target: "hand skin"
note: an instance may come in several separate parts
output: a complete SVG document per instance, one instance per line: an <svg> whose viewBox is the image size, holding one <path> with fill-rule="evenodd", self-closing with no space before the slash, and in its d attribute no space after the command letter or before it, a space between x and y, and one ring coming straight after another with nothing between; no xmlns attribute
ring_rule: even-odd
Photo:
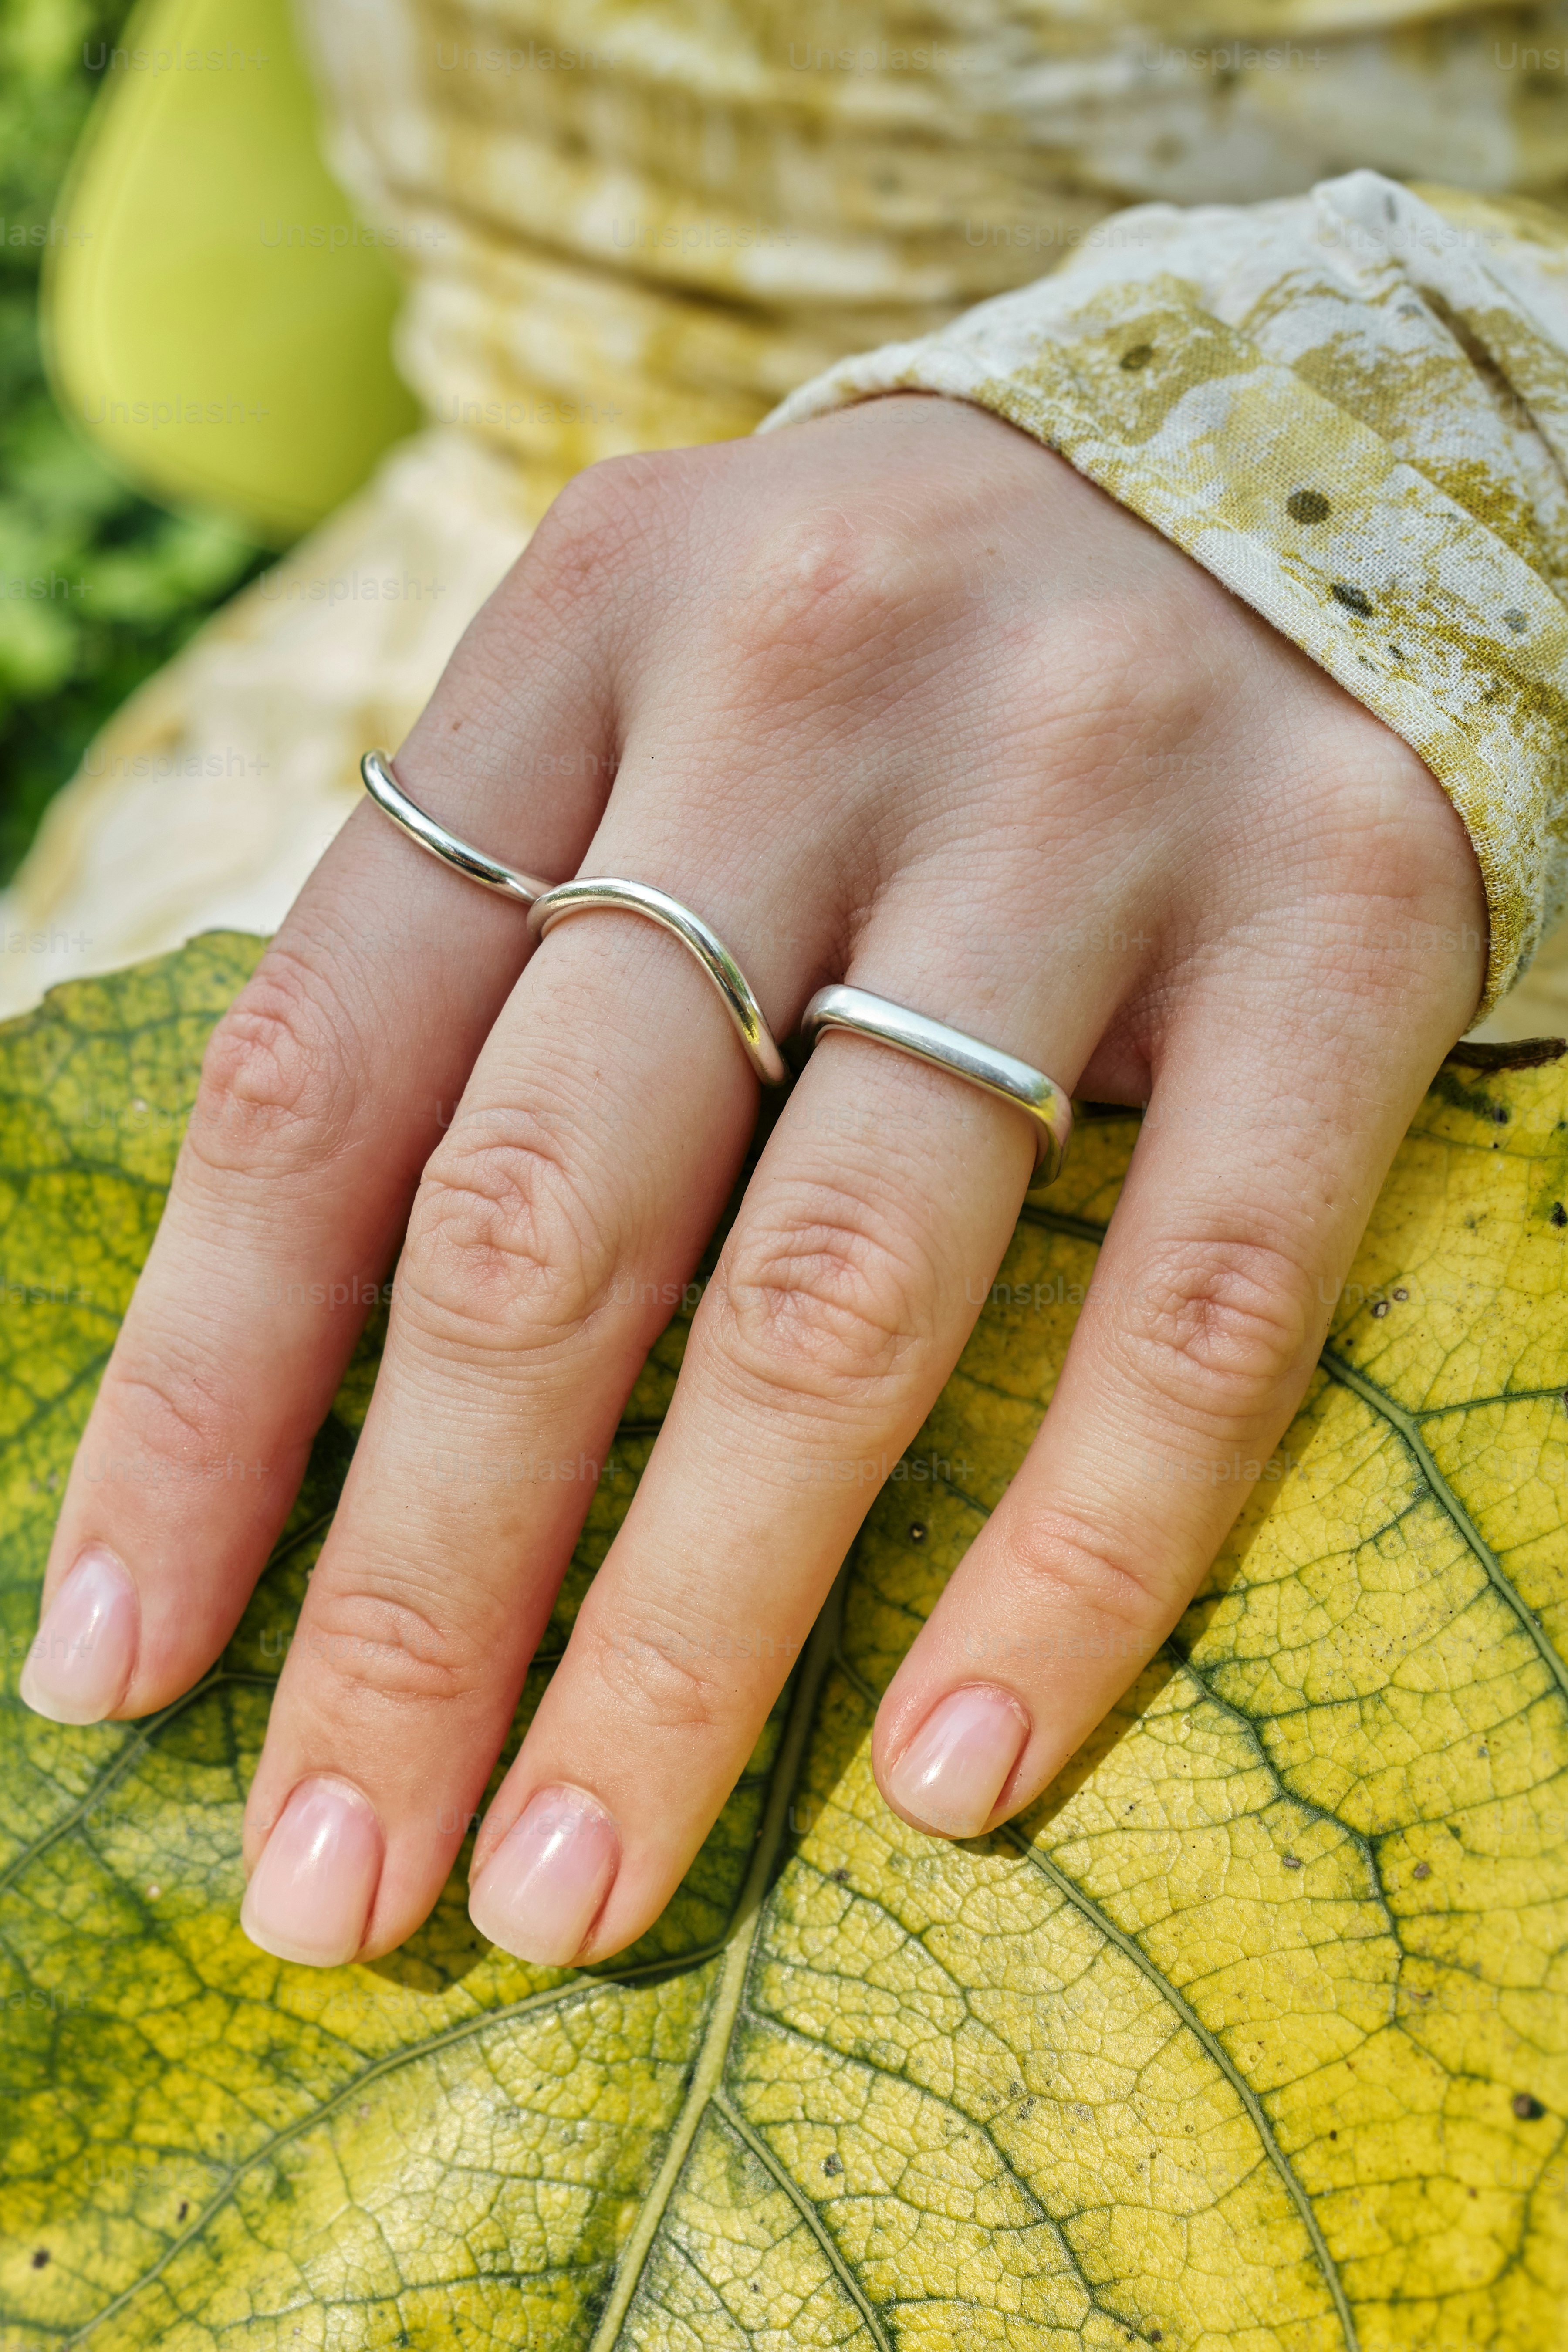
<svg viewBox="0 0 1568 2352"><path fill-rule="evenodd" d="M731 947L781 1036L820 983L845 978L981 1036L1089 1097L1150 1108L1046 1424L883 1698L874 1752L882 1793L916 1827L970 1836L1017 1811L1047 1785L1173 1625L1245 1496L1210 1466L1269 1455L1304 1391L1335 1297L1400 1135L1481 990L1487 917L1478 865L1454 810L1413 751L1202 570L1027 437L965 404L904 394L756 440L610 463L574 480L465 637L395 763L405 788L458 832L529 872L640 877L692 905ZM281 1525L353 1340L357 1313L319 1302L384 1280L404 1234L387 1346L370 1414L281 1678L247 1812L247 1930L281 1957L326 1964L387 1952L426 1916L484 1789L590 1498L618 1412L736 1178L756 1114L756 1085L710 989L677 941L630 915L579 915L531 952L521 914L426 858L368 804L343 829L213 1041L166 1213L83 1438L83 1456L163 1465L142 1483L71 1477L46 1585L57 1612L27 1670L29 1701L71 1720L145 1716L186 1690L227 1641ZM960 1081L862 1039L827 1035L777 1122L695 1318L674 1402L628 1514L477 1842L471 1908L487 1936L542 1965L604 1958L637 1937L668 1900L738 1774L872 1496L837 1465L900 1454L950 1374L999 1264L1033 1166L1027 1121ZM230 1455L266 1470L238 1482L188 1475Z"/></svg>

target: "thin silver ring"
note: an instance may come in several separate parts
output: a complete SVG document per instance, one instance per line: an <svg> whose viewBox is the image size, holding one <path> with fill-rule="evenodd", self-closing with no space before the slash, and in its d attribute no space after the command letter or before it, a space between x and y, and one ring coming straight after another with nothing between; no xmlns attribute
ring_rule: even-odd
<svg viewBox="0 0 1568 2352"><path fill-rule="evenodd" d="M385 755L373 749L361 760L362 779L374 802L421 847L468 877L528 908L531 931L540 940L563 917L597 907L635 912L659 924L687 945L716 989L758 1076L768 1085L783 1084L788 1073L761 1007L742 971L715 933L693 912L653 887L616 879L569 882L559 886L517 872L456 836L411 800L395 781Z"/></svg>
<svg viewBox="0 0 1568 2352"><path fill-rule="evenodd" d="M583 911L606 908L637 914L653 921L681 940L696 959L716 990L758 1076L770 1087L784 1084L787 1075L784 1060L763 1013L741 969L710 926L679 901L651 886L616 877L573 880L539 894L527 918L531 931L541 940L558 920Z"/></svg>
<svg viewBox="0 0 1568 2352"><path fill-rule="evenodd" d="M408 797L395 781L385 755L373 749L363 757L360 769L364 786L378 807L426 851L479 884L529 908L552 887L547 881L515 871L453 835Z"/></svg>
<svg viewBox="0 0 1568 2352"><path fill-rule="evenodd" d="M948 1071L1026 1113L1035 1125L1037 1154L1036 1185L1052 1183L1061 1170L1073 1124L1069 1098L1048 1076L1030 1066L962 1032L859 988L837 983L818 990L807 1003L801 1033L809 1044L824 1029L836 1028L870 1039Z"/></svg>

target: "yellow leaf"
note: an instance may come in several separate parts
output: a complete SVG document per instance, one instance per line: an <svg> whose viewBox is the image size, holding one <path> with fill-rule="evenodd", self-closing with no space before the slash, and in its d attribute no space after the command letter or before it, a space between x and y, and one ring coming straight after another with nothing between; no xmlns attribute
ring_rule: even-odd
<svg viewBox="0 0 1568 2352"><path fill-rule="evenodd" d="M230 1651L198 1689L147 1724L63 1729L8 1704L0 1718L0 2352L89 2344L104 2352L292 2352L292 2347L893 2352L1110 2352L1131 2342L1199 2352L1552 2352L1568 2285L1568 1593L1563 1507L1568 1491L1568 1063L1500 1074L1447 1066L1400 1152L1301 1412L1271 1462L1228 1471L1257 1486L1197 1601L1089 1746L1019 1823L956 1849L913 1833L881 1806L867 1761L876 1696L1021 1456L1049 1398L1136 1132L1131 1117L1086 1121L1066 1176L1026 1213L968 1350L921 1434L879 1496L828 1611L687 1885L641 1947L594 1975L529 1969L479 1942L455 1883L411 1945L374 1967L319 1973L271 1961L238 1934L239 1813L277 1671L374 1377L374 1329L320 1438L294 1517ZM206 1033L259 944L218 934L138 971L67 988L0 1035L0 1519L9 1689L26 1652L58 1487L158 1213ZM678 1319L640 1378L519 1717L527 1713L629 1499L680 1361Z"/></svg>

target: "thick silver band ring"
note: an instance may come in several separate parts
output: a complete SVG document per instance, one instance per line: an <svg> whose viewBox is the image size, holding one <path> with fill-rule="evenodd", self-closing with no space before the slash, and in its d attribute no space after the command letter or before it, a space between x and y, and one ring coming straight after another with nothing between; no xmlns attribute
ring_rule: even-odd
<svg viewBox="0 0 1568 2352"><path fill-rule="evenodd" d="M855 986L837 983L817 991L809 1001L802 1023L802 1034L810 1043L824 1029L836 1028L873 1040L948 1071L1026 1113L1034 1123L1037 1152L1036 1185L1051 1183L1060 1171L1073 1125L1068 1097L1040 1071L963 1033Z"/></svg>
<svg viewBox="0 0 1568 2352"><path fill-rule="evenodd" d="M717 992L756 1073L765 1085L780 1086L788 1075L780 1051L756 998L736 962L710 926L679 901L655 887L626 879L605 877L568 881L538 896L528 915L529 929L541 940L557 921L581 911L607 908L637 914L655 922L679 940L693 955Z"/></svg>
<svg viewBox="0 0 1568 2352"><path fill-rule="evenodd" d="M361 772L364 786L379 808L397 824L417 845L472 880L528 908L551 888L549 882L517 872L458 838L409 798L396 782L384 754L371 750L362 758Z"/></svg>
<svg viewBox="0 0 1568 2352"><path fill-rule="evenodd" d="M768 1085L781 1085L788 1075L774 1038L744 975L715 933L700 919L672 898L650 886L616 879L569 882L559 886L517 872L456 836L411 800L397 783L385 755L372 750L361 760L362 779L372 798L419 846L468 877L530 909L530 929L541 939L555 921L574 912L606 907L637 913L661 925L687 946L715 987L758 1076Z"/></svg>

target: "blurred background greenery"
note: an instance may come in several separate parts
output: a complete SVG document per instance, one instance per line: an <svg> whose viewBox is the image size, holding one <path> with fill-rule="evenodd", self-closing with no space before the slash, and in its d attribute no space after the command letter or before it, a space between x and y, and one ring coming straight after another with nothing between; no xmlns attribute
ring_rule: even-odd
<svg viewBox="0 0 1568 2352"><path fill-rule="evenodd" d="M0 0L0 884L11 877L53 793L70 777L94 733L141 681L162 666L210 612L269 560L241 529L217 516L167 511L129 488L58 410L46 381L37 322L38 285L50 238L63 235L62 182L102 75L93 69L130 14L126 0Z"/></svg>

